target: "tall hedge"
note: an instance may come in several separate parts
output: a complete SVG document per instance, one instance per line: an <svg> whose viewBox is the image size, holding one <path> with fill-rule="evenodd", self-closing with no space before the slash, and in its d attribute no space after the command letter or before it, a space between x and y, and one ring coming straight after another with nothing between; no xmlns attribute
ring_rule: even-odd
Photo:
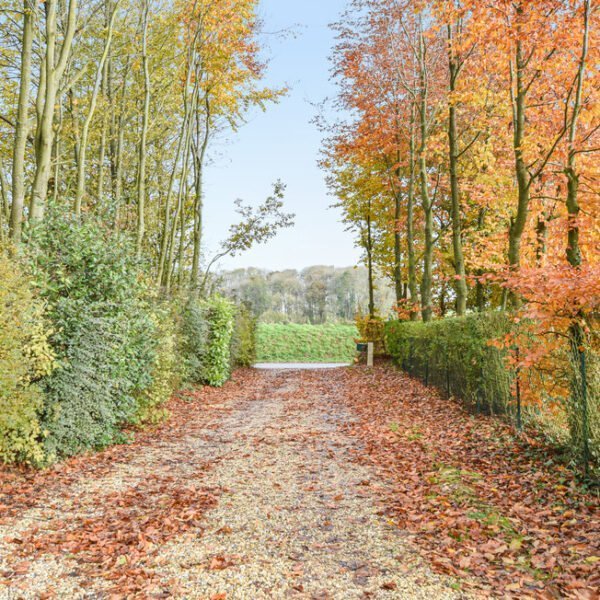
<svg viewBox="0 0 600 600"><path fill-rule="evenodd" d="M236 307L233 302L219 295L215 295L206 299L190 298L185 307L181 327L181 342L180 349L184 370L184 379L191 384L203 384L220 387L229 379L232 368L232 342L236 312Z"/></svg>
<svg viewBox="0 0 600 600"><path fill-rule="evenodd" d="M238 367L249 367L255 363L257 354L256 336L257 334L257 320L248 306L241 304L235 310L234 326L231 344L231 365L233 368Z"/></svg>
<svg viewBox="0 0 600 600"><path fill-rule="evenodd" d="M416 322L387 322L385 329L385 341L387 350L397 363L407 371L448 394L458 397L471 409L489 413L505 413L512 409L511 390L513 375L506 367L505 352L489 345L490 340L501 337L510 331L511 323L504 313L488 313L440 320L428 323Z"/></svg>
<svg viewBox="0 0 600 600"><path fill-rule="evenodd" d="M44 316L44 308L41 302L34 297L32 282L18 262L10 258L6 252L0 249L0 462L10 463L19 462L34 464L43 462L44 458L39 412L43 405L43 394L37 382L52 371L55 365L53 353L48 343L49 329Z"/></svg>
<svg viewBox="0 0 600 600"><path fill-rule="evenodd" d="M207 343L204 360L203 383L212 386L220 387L229 379L231 372L231 344L234 327L235 305L230 301L216 294L206 301L206 313L209 326Z"/></svg>
<svg viewBox="0 0 600 600"><path fill-rule="evenodd" d="M44 444L48 460L107 446L123 439L122 429L125 424L139 422L148 406L147 393L154 388L157 358L163 347L160 330L153 316L153 309L129 240L107 229L92 219L81 221L55 213L51 210L43 225L34 232L28 247L32 269L41 297L47 305L54 332L50 339L58 361L58 368L42 382L45 394L40 420L45 433Z"/></svg>

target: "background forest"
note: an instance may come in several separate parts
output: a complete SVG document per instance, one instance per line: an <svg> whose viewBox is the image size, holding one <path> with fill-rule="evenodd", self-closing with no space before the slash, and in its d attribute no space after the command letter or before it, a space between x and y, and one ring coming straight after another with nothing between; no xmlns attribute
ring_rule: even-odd
<svg viewBox="0 0 600 600"><path fill-rule="evenodd" d="M302 323L319 324L337 322L354 322L356 316L367 311L369 302L368 289L368 273L365 267L338 268L323 266L312 266L301 271L291 270L275 272L258 269L242 269L220 273L218 279L218 286L224 294L247 304L256 318L263 322L272 323ZM381 279L375 282L375 294L378 307L382 315L389 315L394 304L393 290L388 281Z"/></svg>

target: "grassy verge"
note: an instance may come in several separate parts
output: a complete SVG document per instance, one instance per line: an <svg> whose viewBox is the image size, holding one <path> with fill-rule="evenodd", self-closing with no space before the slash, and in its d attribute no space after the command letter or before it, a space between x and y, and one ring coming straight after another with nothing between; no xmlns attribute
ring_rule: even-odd
<svg viewBox="0 0 600 600"><path fill-rule="evenodd" d="M259 324L257 334L257 362L272 362L276 363L289 362L311 363L316 362L352 362L356 352L354 339L358 334L355 326L343 324L313 325L285 324Z"/></svg>

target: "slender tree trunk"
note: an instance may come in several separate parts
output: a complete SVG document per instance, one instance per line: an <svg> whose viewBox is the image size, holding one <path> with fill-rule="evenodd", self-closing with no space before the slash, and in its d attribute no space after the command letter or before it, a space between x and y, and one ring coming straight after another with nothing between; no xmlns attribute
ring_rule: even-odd
<svg viewBox="0 0 600 600"><path fill-rule="evenodd" d="M125 66L118 108L118 116L111 115L111 133L110 156L111 183L114 209L114 218L115 226L118 230L121 225L122 193L123 185L123 157L125 141L125 117L127 94L127 82L130 69L131 60L128 55ZM109 70L108 89L111 90L112 74ZM114 101L115 100L111 100L111 105Z"/></svg>
<svg viewBox="0 0 600 600"><path fill-rule="evenodd" d="M200 267L202 232L203 194L203 173L204 163L210 135L211 111L209 92L206 92L204 106L205 111L204 132L201 144L196 143L194 151L195 157L195 191L194 214L193 255L191 278L191 286L196 289L198 288L200 273ZM198 138L201 131L197 131Z"/></svg>
<svg viewBox="0 0 600 600"><path fill-rule="evenodd" d="M98 155L98 171L97 194L98 201L102 204L104 195L104 182L106 153L108 141L109 121L109 112L106 106L108 83L108 65L110 57L110 51L104 66L101 90L104 105L104 112L102 118L101 134L100 145Z"/></svg>
<svg viewBox="0 0 600 600"><path fill-rule="evenodd" d="M432 282L434 239L433 207L429 192L427 163L426 158L428 134L427 115L428 93L428 86L425 61L426 48L423 31L419 32L419 76L420 86L419 99L420 105L419 112L420 124L419 173L421 202L424 213L424 246L423 272L421 284L421 309L423 321L427 322L431 320L433 315Z"/></svg>
<svg viewBox="0 0 600 600"><path fill-rule="evenodd" d="M75 213L78 218L81 216L82 203L86 193L86 160L89 131L95 112L104 74L104 67L109 53L113 35L114 24L117 12L119 0L116 0L113 9L107 29L107 34L102 55L97 67L93 91L88 112L82 130L77 173L77 187L75 205Z"/></svg>
<svg viewBox="0 0 600 600"><path fill-rule="evenodd" d="M147 139L149 123L150 98L151 94L147 46L149 14L149 0L144 0L142 32L142 60L144 80L144 99L143 108L142 129L139 150L139 159L137 193L137 220L136 253L139 260L141 257L143 244L145 233L145 212L146 190L146 167Z"/></svg>
<svg viewBox="0 0 600 600"><path fill-rule="evenodd" d="M172 276L173 272L173 262L175 247L175 241L178 225L178 221L180 214L184 209L184 199L186 188L186 182L188 177L189 163L191 144L191 124L188 125L184 142L184 158L178 195L175 214L173 220L169 238L166 267L163 284L168 295L171 289ZM193 109L196 107L196 102L192 101Z"/></svg>
<svg viewBox="0 0 600 600"><path fill-rule="evenodd" d="M481 278L484 273L483 269L478 269L476 272L477 277L476 290L476 307L478 312L484 312L486 307L486 287ZM481 208L478 214L477 227L480 232L484 227L485 213L485 209Z"/></svg>
<svg viewBox="0 0 600 600"><path fill-rule="evenodd" d="M188 91L192 76L192 64L195 59L195 52L188 57L188 66L186 78L186 83L183 94L184 110L184 115L180 133L177 144L173 169L170 174L165 203L165 216L163 226L159 259L159 265L157 275L157 286L164 285L164 278L167 262L167 257L169 250L169 234L171 230L171 205L174 185L177 169L182 152L188 138L189 132L191 125L191 114L195 105L194 99L197 97L198 89L198 79L195 83L191 101L190 100Z"/></svg>
<svg viewBox="0 0 600 600"><path fill-rule="evenodd" d="M54 144L54 152L53 201L57 201L61 184L62 154L62 149L63 145L62 140L62 136L64 120L64 105L61 97L58 106L58 123L56 128Z"/></svg>
<svg viewBox="0 0 600 600"><path fill-rule="evenodd" d="M34 31L34 22L36 9L34 0L24 0L23 5L24 16L21 55L21 67L15 136L13 151L12 178L12 200L10 220L10 238L17 244L21 238L25 193L25 157L27 140L29 132L29 120L28 115L32 65L32 54Z"/></svg>
<svg viewBox="0 0 600 600"><path fill-rule="evenodd" d="M376 315L375 307L374 286L374 276L373 253L372 223L371 214L371 201L369 201L369 213L367 219L367 255L368 271L369 305L369 315L372 320Z"/></svg>
<svg viewBox="0 0 600 600"><path fill-rule="evenodd" d="M579 181L579 175L576 162L577 157L576 140L578 122L581 110L584 77L585 78L589 44L590 17L591 11L591 0L584 0L584 30L581 54L571 115L570 122L566 124L568 128L568 157L565 171L567 179L567 196L566 203L569 221L567 247L567 260L572 267L579 267L582 262L582 258L579 240L580 234L578 223L580 208L578 201Z"/></svg>
<svg viewBox="0 0 600 600"><path fill-rule="evenodd" d="M10 222L10 210L7 189L7 184L4 172L4 166L2 161L0 158L0 242L5 242L5 224Z"/></svg>
<svg viewBox="0 0 600 600"><path fill-rule="evenodd" d="M395 195L394 229L394 278L396 302L399 306L404 298L402 270L402 243L400 227L402 196L401 192L397 191ZM398 172L398 174L398 180L400 177Z"/></svg>
<svg viewBox="0 0 600 600"><path fill-rule="evenodd" d="M36 133L35 147L36 153L36 168L33 184L30 219L33 223L40 222L43 218L48 192L48 183L50 175L53 140L53 125L57 92L70 54L77 21L78 0L70 0L68 11L67 24L58 58L56 62L56 47L57 29L56 20L57 0L46 0L45 4L46 18L45 30L46 36L46 46L43 58L44 64L40 79L44 83L43 94L38 96L40 117Z"/></svg>
<svg viewBox="0 0 600 600"><path fill-rule="evenodd" d="M182 289L184 286L185 274L184 264L185 260L185 247L186 215L186 211L182 210L180 214L179 226L180 236L179 242L178 259L178 275L177 280L179 288Z"/></svg>
<svg viewBox="0 0 600 600"><path fill-rule="evenodd" d="M409 160L410 161L409 168L408 194L407 203L407 246L408 268L408 287L411 301L410 318L412 322L418 320L418 312L414 309L418 300L418 291L415 250L414 245L414 218L415 188L415 155L416 151L415 136L415 107L413 103L411 110Z"/></svg>
<svg viewBox="0 0 600 600"><path fill-rule="evenodd" d="M454 266L456 277L455 281L456 299L456 312L459 317L466 314L468 292L466 278L465 265L462 242L462 223L460 193L458 174L458 162L459 158L458 147L458 139L456 119L456 109L454 95L456 88L456 83L460 69L458 61L455 55L452 25L450 23L448 30L449 79L450 83L449 88L450 93L449 104L448 136L449 142L449 171L451 194L451 211Z"/></svg>
<svg viewBox="0 0 600 600"><path fill-rule="evenodd" d="M512 270L519 270L521 257L521 242L528 218L530 199L530 188L531 180L523 154L523 145L525 133L526 113L526 96L527 92L524 81L525 62L523 56L522 42L519 38L516 43L516 53L513 98L513 145L518 193L517 210L515 215L511 220L509 231L509 248L508 253L509 265ZM514 293L510 295L513 306L519 306L519 299Z"/></svg>

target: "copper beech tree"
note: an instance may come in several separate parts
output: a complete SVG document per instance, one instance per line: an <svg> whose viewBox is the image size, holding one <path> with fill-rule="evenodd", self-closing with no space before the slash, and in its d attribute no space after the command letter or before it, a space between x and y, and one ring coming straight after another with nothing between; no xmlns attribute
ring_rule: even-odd
<svg viewBox="0 0 600 600"><path fill-rule="evenodd" d="M350 169L361 169L376 178L382 209L374 224L390 248L380 254L392 263L378 266L394 280L398 303L418 304L425 321L452 306L459 316L472 309L521 307L554 316L580 317L597 309L598 245L600 123L598 73L598 8L592 0L544 0L529 2L514 0L437 0L410 2L402 0L355 0L335 28L338 36L332 59L340 118L327 126L323 165L335 182ZM346 191L338 196L342 205L351 195ZM565 286L563 294L547 293ZM582 307L579 297L588 299Z"/></svg>

